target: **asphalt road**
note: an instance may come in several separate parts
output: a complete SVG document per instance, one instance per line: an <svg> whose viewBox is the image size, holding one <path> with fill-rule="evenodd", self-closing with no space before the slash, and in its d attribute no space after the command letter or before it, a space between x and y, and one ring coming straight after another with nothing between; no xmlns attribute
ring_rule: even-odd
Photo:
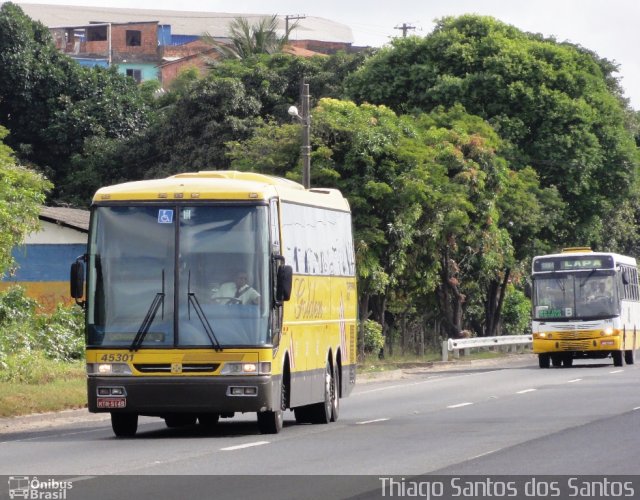
<svg viewBox="0 0 640 500"><path fill-rule="evenodd" d="M446 477L473 475L639 475L640 419L640 364L616 368L608 361L576 361L573 368L538 369L536 357L525 355L483 362L406 370L358 384L352 396L341 401L340 421L326 425L296 425L291 412L285 413L285 427L279 435L259 435L253 414L222 420L213 431L195 426L169 430L161 419L141 418L138 433L134 439L115 439L108 418L78 412L0 421L0 476L72 477L75 485L66 498L90 488L92 498L117 498L128 476L136 487L136 498L171 498L169 491L189 492L224 498L242 487L242 499L252 492L265 499L265 489L275 494L274 498L349 498L368 490L372 497L380 496L381 477L411 478L427 474ZM281 487L285 483L293 488L289 496ZM189 476L201 476L197 481L185 482ZM354 484L361 475L368 484ZM278 477L277 487L268 487Z"/></svg>

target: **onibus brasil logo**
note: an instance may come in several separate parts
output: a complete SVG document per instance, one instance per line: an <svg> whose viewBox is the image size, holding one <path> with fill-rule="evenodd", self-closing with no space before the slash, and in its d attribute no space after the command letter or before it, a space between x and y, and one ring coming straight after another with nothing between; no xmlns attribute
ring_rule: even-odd
<svg viewBox="0 0 640 500"><path fill-rule="evenodd" d="M52 479L41 480L37 477L21 476L9 476L8 483L9 491L9 495L11 499L19 498L39 500L65 500L67 497L67 491L72 489L73 485L71 481L67 481Z"/></svg>

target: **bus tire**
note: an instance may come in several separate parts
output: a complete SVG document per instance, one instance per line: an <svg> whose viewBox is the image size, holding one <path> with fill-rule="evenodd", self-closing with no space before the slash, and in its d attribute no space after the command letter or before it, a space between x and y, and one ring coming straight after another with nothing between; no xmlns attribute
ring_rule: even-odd
<svg viewBox="0 0 640 500"><path fill-rule="evenodd" d="M275 410L273 411L265 411L257 413L257 417L258 427L261 434L275 434L279 433L283 426L283 410Z"/></svg>
<svg viewBox="0 0 640 500"><path fill-rule="evenodd" d="M561 355L552 355L551 358L551 363L553 367L561 367L563 359Z"/></svg>
<svg viewBox="0 0 640 500"><path fill-rule="evenodd" d="M635 361L635 349L630 349L632 350L628 350L624 351L624 360L627 365L633 365Z"/></svg>
<svg viewBox="0 0 640 500"><path fill-rule="evenodd" d="M539 367L542 368L549 368L550 366L550 355L545 353L544 354L540 354L538 355Z"/></svg>
<svg viewBox="0 0 640 500"><path fill-rule="evenodd" d="M331 411L331 416L330 421L333 422L337 421L339 417L339 407L340 403L339 386L340 382L338 366L337 365L334 367L331 386L331 400L332 404Z"/></svg>
<svg viewBox="0 0 640 500"><path fill-rule="evenodd" d="M280 408L276 410L259 412L257 414L257 420L260 433L265 434L275 434L279 433L283 426L283 411L287 408L289 395L288 390L288 383L284 380L287 378L283 376L280 388ZM288 368L283 371L288 373Z"/></svg>
<svg viewBox="0 0 640 500"><path fill-rule="evenodd" d="M111 412L111 423L114 434L118 437L132 437L137 433L138 419L138 415L133 413L117 413Z"/></svg>
<svg viewBox="0 0 640 500"><path fill-rule="evenodd" d="M564 356L562 360L562 363L565 368L569 368L572 367L573 363L573 358L571 354L568 354Z"/></svg>
<svg viewBox="0 0 640 500"><path fill-rule="evenodd" d="M321 424L326 424L331 421L333 401L331 396L334 377L333 377L330 363L327 360L324 376L324 400L309 406L312 413L312 423Z"/></svg>
<svg viewBox="0 0 640 500"><path fill-rule="evenodd" d="M614 366L619 367L623 366L623 351L615 351L611 353L613 361Z"/></svg>

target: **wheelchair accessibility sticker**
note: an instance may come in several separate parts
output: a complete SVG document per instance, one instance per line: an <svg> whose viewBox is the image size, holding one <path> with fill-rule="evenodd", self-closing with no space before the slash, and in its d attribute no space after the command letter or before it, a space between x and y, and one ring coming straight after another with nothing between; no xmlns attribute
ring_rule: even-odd
<svg viewBox="0 0 640 500"><path fill-rule="evenodd" d="M158 223L165 224L171 224L173 221L174 210L170 209L160 209L158 213Z"/></svg>

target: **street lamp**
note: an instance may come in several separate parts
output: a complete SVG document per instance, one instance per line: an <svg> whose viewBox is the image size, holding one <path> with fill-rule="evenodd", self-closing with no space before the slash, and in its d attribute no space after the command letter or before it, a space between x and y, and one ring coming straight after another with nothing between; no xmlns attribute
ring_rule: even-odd
<svg viewBox="0 0 640 500"><path fill-rule="evenodd" d="M309 84L304 83L301 97L302 111L300 114L298 108L294 106L289 107L288 114L299 120L302 124L303 134L301 152L303 159L303 164L302 181L303 185L306 189L310 189L310 153L311 149L310 142L310 131L311 117L309 111L309 104L310 100L309 89Z"/></svg>

